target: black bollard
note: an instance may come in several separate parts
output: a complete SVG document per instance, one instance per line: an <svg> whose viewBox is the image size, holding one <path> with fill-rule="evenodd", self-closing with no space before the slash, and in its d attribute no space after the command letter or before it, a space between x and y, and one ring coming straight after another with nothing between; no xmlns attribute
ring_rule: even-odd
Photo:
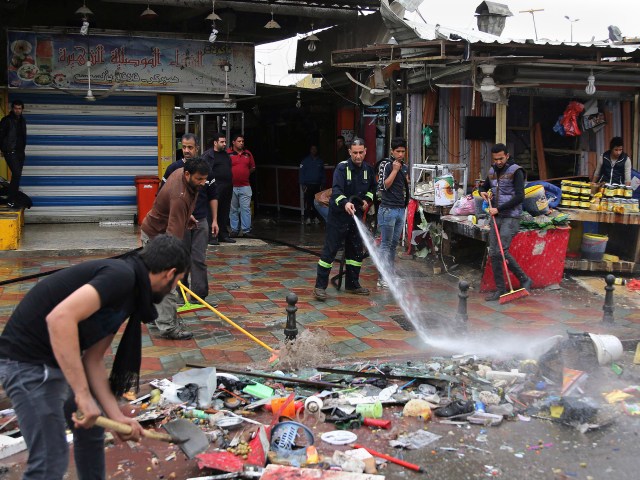
<svg viewBox="0 0 640 480"><path fill-rule="evenodd" d="M605 287L605 299L603 307L603 323L614 323L614 318L613 314L614 310L613 297L613 293L615 289L614 285L615 279L614 275L610 274L605 277L606 286Z"/></svg>
<svg viewBox="0 0 640 480"><path fill-rule="evenodd" d="M298 308L296 306L298 299L297 295L293 293L289 293L286 298L287 304L286 310L287 314L287 319L284 331L286 341L287 340L292 341L296 339L298 332L296 318L296 313Z"/></svg>
<svg viewBox="0 0 640 480"><path fill-rule="evenodd" d="M467 312L467 308L468 290L470 285L466 280L461 280L458 285L459 289L459 293L458 294L459 300L457 312L455 318L457 326L463 330L467 329L468 316Z"/></svg>

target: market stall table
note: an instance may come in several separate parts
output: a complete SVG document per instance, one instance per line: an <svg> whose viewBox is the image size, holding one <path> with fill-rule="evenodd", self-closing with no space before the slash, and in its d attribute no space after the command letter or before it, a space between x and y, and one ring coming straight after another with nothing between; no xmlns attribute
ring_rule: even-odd
<svg viewBox="0 0 640 480"><path fill-rule="evenodd" d="M568 214L574 228L570 242L570 246L579 244L582 236L582 222L594 222L599 224L598 233L608 234L609 238L607 246L607 252L616 254L623 259L619 262L614 262L583 260L568 258L566 262L566 268L577 270L620 272L633 272L640 261L640 222L640 213L632 213L618 214L606 211L596 211L581 209L562 208L561 211ZM577 221L581 223L576 225Z"/></svg>

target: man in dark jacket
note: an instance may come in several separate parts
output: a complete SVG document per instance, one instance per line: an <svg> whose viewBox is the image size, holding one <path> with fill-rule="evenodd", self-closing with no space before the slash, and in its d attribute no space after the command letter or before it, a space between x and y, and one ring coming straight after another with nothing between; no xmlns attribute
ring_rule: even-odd
<svg viewBox="0 0 640 480"><path fill-rule="evenodd" d="M26 121L23 115L24 103L20 100L13 100L11 112L0 121L0 149L7 163L8 168L11 170L11 179L8 192L7 205L11 208L15 208L25 159L25 150L27 143L27 130Z"/></svg>
<svg viewBox="0 0 640 480"><path fill-rule="evenodd" d="M319 223L318 214L314 207L314 200L315 196L320 190L324 182L325 173L324 172L324 162L318 155L318 150L316 145L311 145L309 154L301 161L299 173L299 180L304 196L304 215L305 223L309 226L312 222Z"/></svg>
<svg viewBox="0 0 640 480"><path fill-rule="evenodd" d="M345 243L345 291L352 294L363 295L369 295L370 291L359 284L359 275L364 255L363 242L354 220L354 215L361 215L368 204L372 203L376 187L375 175L372 167L364 163L366 148L362 139L355 137L349 149L350 158L338 164L334 172L332 197L331 195L324 247L317 268L317 274L315 286L313 293L317 300L323 301L327 299L326 289L328 285L332 264L341 245Z"/></svg>
<svg viewBox="0 0 640 480"><path fill-rule="evenodd" d="M524 170L510 159L507 147L503 144L496 144L492 149L492 164L488 175L480 189L481 196L486 200L490 199L488 191L491 191L491 207L488 213L495 218L498 228L502 245L509 270L514 273L520 283L520 287L530 291L533 282L526 274L509 252L509 247L514 236L518 233L524 198L524 186L526 178ZM503 260L499 247L495 228L491 225L489 237L489 254L497 291L487 296L485 301L494 301L499 300L500 296L506 293L505 276L509 273L504 271Z"/></svg>
<svg viewBox="0 0 640 480"><path fill-rule="evenodd" d="M219 231L218 236L211 235L209 239L209 245L217 245L221 242L232 243L236 243L236 241L230 237L227 227L229 220L231 202L233 191L232 163L229 155L226 150L226 135L221 132L215 132L213 139L213 147L205 151L201 157L207 162L215 179L218 198L218 223Z"/></svg>

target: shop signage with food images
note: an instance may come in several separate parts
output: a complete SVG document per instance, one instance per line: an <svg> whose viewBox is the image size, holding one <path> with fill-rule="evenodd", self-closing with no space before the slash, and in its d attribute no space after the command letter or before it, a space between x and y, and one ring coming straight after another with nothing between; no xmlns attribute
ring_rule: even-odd
<svg viewBox="0 0 640 480"><path fill-rule="evenodd" d="M84 36L15 31L9 31L7 44L8 76L8 85L12 88L74 90L86 89L90 81L92 90L111 89L127 91L184 92L241 95L255 95L254 45L245 43L211 42L197 40L97 35Z"/></svg>

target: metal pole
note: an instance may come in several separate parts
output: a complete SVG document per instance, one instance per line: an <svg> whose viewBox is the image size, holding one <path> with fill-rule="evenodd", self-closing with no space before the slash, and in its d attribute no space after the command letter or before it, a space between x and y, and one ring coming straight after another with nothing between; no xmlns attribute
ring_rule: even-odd
<svg viewBox="0 0 640 480"><path fill-rule="evenodd" d="M614 310L613 299L613 293L615 289L614 285L615 279L614 275L610 274L605 277L606 286L605 287L605 299L603 307L603 323L614 323L614 318L613 314Z"/></svg>
<svg viewBox="0 0 640 480"><path fill-rule="evenodd" d="M292 341L296 339L298 332L296 318L296 313L298 309L296 305L298 298L295 293L289 293L286 298L287 304L286 310L287 314L287 318L285 327L284 332L286 340Z"/></svg>
<svg viewBox="0 0 640 480"><path fill-rule="evenodd" d="M459 300L457 312L455 318L456 322L456 326L466 331L467 327L468 319L467 308L468 290L470 286L469 282L462 280L458 283L459 291L458 296Z"/></svg>

